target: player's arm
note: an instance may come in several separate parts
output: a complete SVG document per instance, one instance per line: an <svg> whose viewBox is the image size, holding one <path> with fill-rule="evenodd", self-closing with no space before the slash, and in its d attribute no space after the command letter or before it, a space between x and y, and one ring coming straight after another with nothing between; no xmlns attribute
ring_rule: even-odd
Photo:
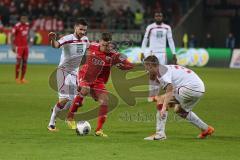
<svg viewBox="0 0 240 160"><path fill-rule="evenodd" d="M130 62L128 61L126 56L119 53L119 54L116 55L114 59L114 65L116 65L119 69L124 70L129 70L133 68L135 66Z"/></svg>
<svg viewBox="0 0 240 160"><path fill-rule="evenodd" d="M173 55L173 64L177 64L176 51L174 41L172 35L172 31L170 27L167 32L167 37L169 46Z"/></svg>
<svg viewBox="0 0 240 160"><path fill-rule="evenodd" d="M87 57L89 53L90 55L90 51L87 49L86 48L85 54L83 56L79 65L79 67L82 65L86 64L87 60Z"/></svg>
<svg viewBox="0 0 240 160"><path fill-rule="evenodd" d="M160 111L161 116L164 116L164 112L165 113L170 102L173 98L173 87L171 83L169 83L168 85L167 83L166 90L163 106L161 112Z"/></svg>
<svg viewBox="0 0 240 160"><path fill-rule="evenodd" d="M57 40L57 34L54 32L50 32L48 35L50 42L51 46L54 48L60 48L60 44Z"/></svg>
<svg viewBox="0 0 240 160"><path fill-rule="evenodd" d="M12 50L15 54L16 50L16 47L14 43L16 30L15 27L15 25L12 30L11 37L11 44Z"/></svg>
<svg viewBox="0 0 240 160"><path fill-rule="evenodd" d="M141 47L143 52L144 52L147 47L147 46L149 39L149 33L150 35L149 31L150 31L149 27L147 27L144 35ZM141 61L143 61L144 57L145 59L144 53L141 53Z"/></svg>

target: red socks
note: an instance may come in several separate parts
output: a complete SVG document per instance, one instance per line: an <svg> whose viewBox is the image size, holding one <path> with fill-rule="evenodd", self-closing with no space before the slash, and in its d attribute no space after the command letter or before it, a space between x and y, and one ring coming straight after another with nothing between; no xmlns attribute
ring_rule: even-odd
<svg viewBox="0 0 240 160"><path fill-rule="evenodd" d="M23 80L27 69L27 61L25 60L23 60L22 65L21 76L21 80Z"/></svg>
<svg viewBox="0 0 240 160"><path fill-rule="evenodd" d="M98 130L102 129L103 125L105 122L107 117L108 107L107 105L101 105L99 111L98 118L98 122L97 126L96 131L100 131Z"/></svg>
<svg viewBox="0 0 240 160"><path fill-rule="evenodd" d="M23 60L19 58L17 58L15 68L15 79L18 79L19 77L19 75L21 63L22 60L21 74L21 80L23 80L27 69L27 61L25 60Z"/></svg>
<svg viewBox="0 0 240 160"><path fill-rule="evenodd" d="M74 115L74 112L78 112L77 111L80 106L82 106L83 99L84 98L78 95L74 98L74 99L72 104L69 110L67 118L69 119L73 119Z"/></svg>
<svg viewBox="0 0 240 160"><path fill-rule="evenodd" d="M18 79L20 70L21 60L20 58L17 58L15 68L15 79Z"/></svg>

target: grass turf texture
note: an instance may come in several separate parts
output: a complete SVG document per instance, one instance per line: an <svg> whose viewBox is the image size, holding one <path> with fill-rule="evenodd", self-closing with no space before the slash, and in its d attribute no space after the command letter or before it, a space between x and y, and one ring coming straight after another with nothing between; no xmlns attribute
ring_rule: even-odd
<svg viewBox="0 0 240 160"><path fill-rule="evenodd" d="M240 139L239 117L240 107L239 97L240 93L240 70L229 69L197 68L192 69L204 80L207 91L204 97L196 107L194 111L204 120L215 127L216 131L214 135L205 140L200 140L195 137L199 134L199 130L185 121L177 121L171 112L166 131L168 138L166 141L145 141L142 139L155 131L155 105L140 99L136 107L130 107L121 102L119 107L113 112L109 116L104 129L109 136L107 139L93 136L91 135L83 137L77 136L74 131L68 129L63 121L58 121L57 125L60 130L58 133L49 133L46 128L48 123L51 108L57 99L57 94L48 86L48 77L55 67L52 65L28 65L27 78L31 83L22 85L15 84L14 77L14 65L0 65L0 134L0 159L5 160L9 159L28 160L49 159L53 160L88 159L96 159L100 160L113 159L119 160L128 159L160 159L177 160L203 159L214 160L239 159ZM85 108L96 103L89 99L85 104ZM96 123L96 119L89 122L95 128Z"/></svg>

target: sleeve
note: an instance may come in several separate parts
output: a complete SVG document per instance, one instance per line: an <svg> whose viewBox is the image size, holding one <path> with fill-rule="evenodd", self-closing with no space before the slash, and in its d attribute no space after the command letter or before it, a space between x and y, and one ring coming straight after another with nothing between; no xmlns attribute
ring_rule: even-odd
<svg viewBox="0 0 240 160"><path fill-rule="evenodd" d="M172 80L172 75L170 71L168 71L161 77L160 81L160 85L162 89L166 89L166 88L168 85L169 84L173 83L172 82L171 78Z"/></svg>
<svg viewBox="0 0 240 160"><path fill-rule="evenodd" d="M170 26L167 32L167 37L169 46L171 50L172 54L176 54L175 45L173 40L171 27Z"/></svg>
<svg viewBox="0 0 240 160"><path fill-rule="evenodd" d="M149 39L150 29L149 25L146 29L143 39L141 47L144 53L145 53L145 49L146 50Z"/></svg>
<svg viewBox="0 0 240 160"><path fill-rule="evenodd" d="M119 69L124 70L129 70L133 68L133 64L127 60L127 56L119 53L118 53L114 55L113 60L113 65L116 65Z"/></svg>
<svg viewBox="0 0 240 160"><path fill-rule="evenodd" d="M57 40L60 45L60 47L70 40L69 35L61 37L59 40Z"/></svg>

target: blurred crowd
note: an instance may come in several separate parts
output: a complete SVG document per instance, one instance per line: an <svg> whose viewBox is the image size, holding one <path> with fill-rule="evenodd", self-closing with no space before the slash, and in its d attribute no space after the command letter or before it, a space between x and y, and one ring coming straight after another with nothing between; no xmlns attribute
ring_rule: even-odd
<svg viewBox="0 0 240 160"><path fill-rule="evenodd" d="M196 34L189 34L185 33L183 36L182 41L182 47L187 48L197 48L201 47L208 48L213 48L218 47L215 43L216 40L214 36L210 33L206 33L205 38L204 36L202 40L200 40L194 35ZM236 39L234 34L231 32L230 32L226 35L225 42L225 48L233 49L237 47L236 43Z"/></svg>
<svg viewBox="0 0 240 160"><path fill-rule="evenodd" d="M96 10L93 10L92 7L93 0L50 0L52 1L44 0L0 0L0 19L4 26L13 26L18 20L19 15L23 13L28 14L30 20L36 28L46 25L50 23L56 23L56 29L60 30L72 27L73 17L83 17L87 18L92 29L98 28L113 29L121 30L130 29L142 29L146 27L142 24L147 24L151 22L153 14L156 10L166 13L168 22L171 25L175 25L183 14L186 13L191 4L195 1L191 0L137 0L142 4L142 8L137 9L133 10L129 7L124 8L120 6L107 12L101 7ZM47 29L45 28L39 28L42 29Z"/></svg>

